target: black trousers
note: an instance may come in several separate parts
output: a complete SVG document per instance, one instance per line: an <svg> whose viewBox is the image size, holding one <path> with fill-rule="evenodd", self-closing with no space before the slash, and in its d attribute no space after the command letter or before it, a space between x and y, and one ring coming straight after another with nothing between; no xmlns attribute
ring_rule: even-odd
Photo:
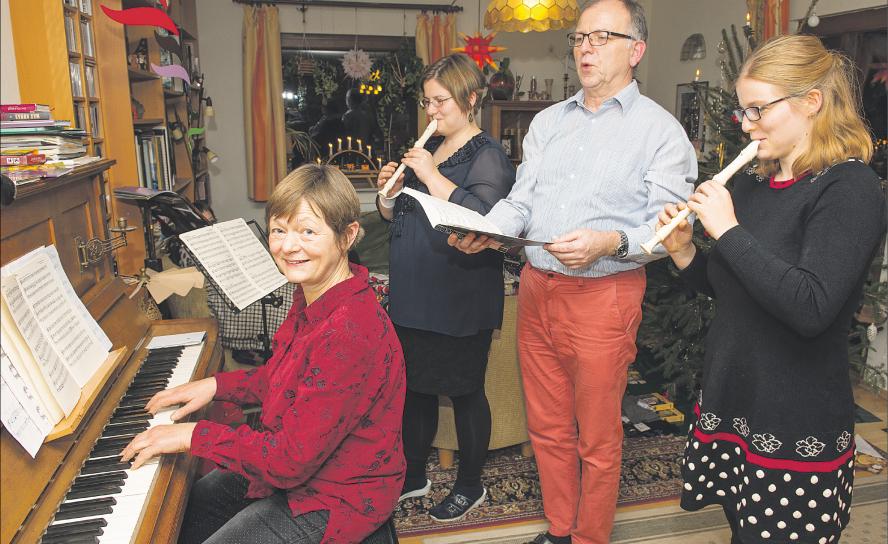
<svg viewBox="0 0 888 544"><path fill-rule="evenodd" d="M329 516L328 510L316 511L294 517L288 505L286 494L282 491L277 491L271 496L261 499L248 499L244 497L248 487L248 480L239 474L214 470L196 482L192 488L179 539L179 544L235 544L249 542L255 544L320 544L326 529Z"/></svg>
<svg viewBox="0 0 888 544"><path fill-rule="evenodd" d="M464 395L450 397L454 408L454 415L459 451L459 464L454 490L470 497L481 493L481 473L487 454L491 430L491 418L489 405L483 387L477 391ZM424 486L426 481L426 463L432 443L438 427L438 396L419 393L408 389L406 397L403 424L404 451L407 463L407 475L404 488L412 489Z"/></svg>

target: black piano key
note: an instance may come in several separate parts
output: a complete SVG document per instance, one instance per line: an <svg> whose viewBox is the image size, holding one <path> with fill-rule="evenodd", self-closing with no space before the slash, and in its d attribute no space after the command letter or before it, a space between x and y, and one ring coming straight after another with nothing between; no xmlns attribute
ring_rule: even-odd
<svg viewBox="0 0 888 544"><path fill-rule="evenodd" d="M104 532L104 530L100 528L95 528L97 529L73 531L67 534L45 535L40 542L43 544L67 544L71 542L81 541L84 539L100 537Z"/></svg>
<svg viewBox="0 0 888 544"><path fill-rule="evenodd" d="M100 438L95 445L94 448L101 448L113 446L124 446L129 443L132 439L125 436L116 436L110 437Z"/></svg>
<svg viewBox="0 0 888 544"><path fill-rule="evenodd" d="M87 475L115 471L131 469L132 463L130 462L109 462L120 458L113 457L96 460L93 465L89 465L94 461L87 461L81 470L81 474Z"/></svg>
<svg viewBox="0 0 888 544"><path fill-rule="evenodd" d="M70 503L63 503L57 511L55 519L70 519L93 516L98 516L112 512L112 507L116 504L116 500L112 497L105 497L101 498L89 499Z"/></svg>
<svg viewBox="0 0 888 544"><path fill-rule="evenodd" d="M72 487L78 485L93 485L99 483L103 483L122 482L129 477L125 471L117 471L115 472L110 472L92 475L81 475L76 477Z"/></svg>
<svg viewBox="0 0 888 544"><path fill-rule="evenodd" d="M141 422L146 422L151 419L152 416L148 415L136 414L128 414L130 415L112 416L112 417L109 423L112 424L130 423Z"/></svg>
<svg viewBox="0 0 888 544"><path fill-rule="evenodd" d="M147 421L143 422L112 424L106 425L105 430L108 432L121 434L131 432L139 433L147 429L148 425Z"/></svg>
<svg viewBox="0 0 888 544"><path fill-rule="evenodd" d="M119 486L105 485L88 488L76 491L72 489L66 495L66 500L82 499L94 497L98 497L118 494L122 492L122 488Z"/></svg>
<svg viewBox="0 0 888 544"><path fill-rule="evenodd" d="M64 544L100 544L99 536L89 535L83 535L79 536L65 538L62 540L49 541L53 544L56 542L64 542ZM47 542L45 539L43 542Z"/></svg>
<svg viewBox="0 0 888 544"><path fill-rule="evenodd" d="M144 407L119 407L115 410L114 415L135 415L139 414L148 416L148 412L144 410Z"/></svg>
<svg viewBox="0 0 888 544"><path fill-rule="evenodd" d="M47 529L46 534L56 534L69 529L75 529L86 527L93 527L98 528L107 526L107 521L100 518L93 519L56 524L56 523L51 524Z"/></svg>
<svg viewBox="0 0 888 544"><path fill-rule="evenodd" d="M87 491L104 487L122 487L125 482L125 478L116 478L118 479L103 480L92 482L81 482L73 484L65 498L70 498L69 495L73 492Z"/></svg>

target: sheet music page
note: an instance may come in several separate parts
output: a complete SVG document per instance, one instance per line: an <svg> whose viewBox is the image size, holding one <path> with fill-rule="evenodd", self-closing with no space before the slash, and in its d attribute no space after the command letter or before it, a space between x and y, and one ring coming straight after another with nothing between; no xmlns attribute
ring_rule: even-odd
<svg viewBox="0 0 888 544"><path fill-rule="evenodd" d="M231 249L246 274L264 295L270 293L287 282L286 277L280 273L271 256L247 224L242 218L215 224L215 226Z"/></svg>
<svg viewBox="0 0 888 544"><path fill-rule="evenodd" d="M44 439L53 428L54 424L41 406L41 402L34 391L30 388L25 377L21 375L5 351L0 346L0 374L41 434Z"/></svg>
<svg viewBox="0 0 888 544"><path fill-rule="evenodd" d="M85 309L79 310L62 285L70 283L66 275L59 277L48 253L44 251L30 259L15 271L14 276L28 305L32 311L37 323L55 351L71 372L79 388L86 385L107 357L108 349L103 349L102 342L94 336L93 328L89 323L96 323ZM75 295L78 305L83 305Z"/></svg>
<svg viewBox="0 0 888 544"><path fill-rule="evenodd" d="M54 271L55 276L60 278L60 285L62 286L67 298L75 310L82 315L82 322L90 327L94 337L98 342L104 353L108 353L113 346L112 342L75 292L71 283L68 279L59 257L57 249L53 244L44 248L44 252L49 259Z"/></svg>
<svg viewBox="0 0 888 544"><path fill-rule="evenodd" d="M235 306L241 309L263 296L238 264L233 254L219 232L212 226L208 226L179 235L179 237L194 254L204 268Z"/></svg>
<svg viewBox="0 0 888 544"><path fill-rule="evenodd" d="M44 378L39 365L16 327L5 301L0 296L0 345L7 355L11 364L31 391L36 394L41 405L53 425L64 419L64 414Z"/></svg>
<svg viewBox="0 0 888 544"><path fill-rule="evenodd" d="M486 232L502 235L501 231L497 226L475 211L463 207L410 188L404 188L403 192L419 201L432 226L443 225L452 225L462 227L475 232Z"/></svg>
<svg viewBox="0 0 888 544"><path fill-rule="evenodd" d="M47 384L49 389L65 416L69 415L75 406L80 396L80 388L68 368L63 362L51 345L38 323L36 318L24 298L17 281L10 281L5 277L2 287L2 295L18 330L34 357Z"/></svg>
<svg viewBox="0 0 888 544"><path fill-rule="evenodd" d="M35 422L29 417L28 413L4 377L0 376L0 420L12 437L34 458L48 433L42 433Z"/></svg>

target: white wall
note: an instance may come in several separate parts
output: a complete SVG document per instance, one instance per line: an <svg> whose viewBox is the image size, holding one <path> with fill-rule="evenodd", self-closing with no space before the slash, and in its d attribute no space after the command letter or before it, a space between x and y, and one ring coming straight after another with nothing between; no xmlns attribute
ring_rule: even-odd
<svg viewBox="0 0 888 544"><path fill-rule="evenodd" d="M14 46L9 5L9 0L0 0L0 103L19 103L20 99Z"/></svg>

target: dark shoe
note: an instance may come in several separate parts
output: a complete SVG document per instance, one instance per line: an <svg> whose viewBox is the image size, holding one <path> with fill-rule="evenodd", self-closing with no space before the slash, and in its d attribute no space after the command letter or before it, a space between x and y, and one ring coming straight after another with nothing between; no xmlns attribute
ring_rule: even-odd
<svg viewBox="0 0 888 544"><path fill-rule="evenodd" d="M567 539L566 542L570 542L570 536L562 537L557 537L548 533L539 533L533 540L525 543L526 544L561 544L563 541L563 539Z"/></svg>
<svg viewBox="0 0 888 544"><path fill-rule="evenodd" d="M431 481L427 478L425 486L420 488L408 489L402 489L402 493L399 498L399 502L404 500L408 498L418 497L422 497L426 496L429 492L431 487Z"/></svg>
<svg viewBox="0 0 888 544"><path fill-rule="evenodd" d="M473 501L470 498L458 493L451 492L441 503L430 509L429 514L432 519L439 522L452 522L460 520L469 512L481 504L486 499L487 495L486 489L482 488L482 494L478 499Z"/></svg>

